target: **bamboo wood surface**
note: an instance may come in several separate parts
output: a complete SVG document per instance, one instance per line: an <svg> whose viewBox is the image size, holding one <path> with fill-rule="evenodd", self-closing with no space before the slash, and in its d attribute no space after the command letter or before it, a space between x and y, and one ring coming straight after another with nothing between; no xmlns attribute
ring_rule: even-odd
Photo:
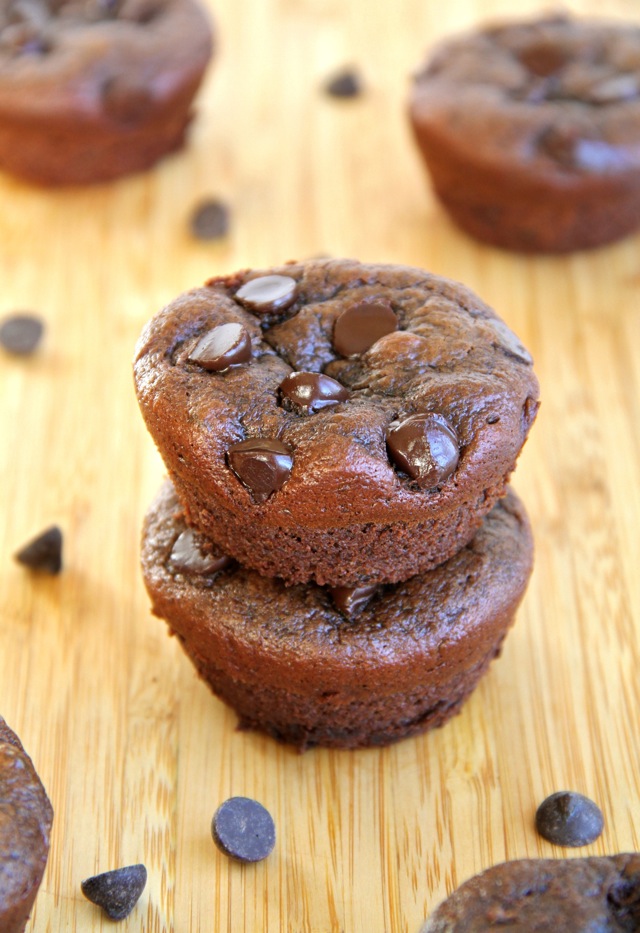
<svg viewBox="0 0 640 933"><path fill-rule="evenodd" d="M148 174L89 189L46 191L0 177L0 314L33 308L44 316L48 330L41 352L26 360L0 354L0 712L21 736L49 792L56 811L51 856L27 933L95 933L112 927L80 893L80 880L98 871L143 860L149 871L148 886L122 933L256 933L414 933L437 903L468 876L505 858L613 853L640 848L640 684L638 539L640 531L640 236L601 250L559 258L523 258L478 245L454 229L430 193L411 140L404 109L410 76L433 41L453 31L515 10L511 0L215 0L220 48L202 91L189 148ZM143 322L179 293L215 274L325 253L421 266L464 282L491 304L534 352L544 406L515 474L515 486L530 509L538 548L533 580L502 656L457 718L440 731L383 750L295 752L259 735L235 731L235 717L199 682L179 646L150 614L138 567L141 517L164 476L161 461L142 425L133 393L130 360ZM214 848L208 829L214 808L231 794L257 797L274 814L279 841L269 860L249 868L229 861ZM605 832L597 843L568 853L538 838L532 825L536 806L548 793L567 787L598 800L605 814ZM10 558L27 539L54 521L65 533L65 570L58 578L35 578ZM231 234L217 243L197 243L188 234L187 217L196 201L207 194L224 198L233 211ZM319 90L327 75L349 62L361 69L367 90L359 101L332 101ZM575 0L573 11L640 19L639 0ZM541 3L519 0L518 14L544 9Z"/></svg>

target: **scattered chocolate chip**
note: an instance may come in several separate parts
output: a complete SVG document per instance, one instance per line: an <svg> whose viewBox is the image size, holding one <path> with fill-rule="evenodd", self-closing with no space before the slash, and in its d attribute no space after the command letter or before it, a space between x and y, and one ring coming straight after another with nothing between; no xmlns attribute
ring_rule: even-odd
<svg viewBox="0 0 640 933"><path fill-rule="evenodd" d="M458 439L455 431L442 415L431 413L421 413L409 417L400 422L392 422L387 431L387 447L391 458L396 465L418 483L422 487L433 488L451 476L455 470L459 459Z"/></svg>
<svg viewBox="0 0 640 933"><path fill-rule="evenodd" d="M522 64L533 74L540 77L546 77L553 74L563 68L569 60L570 52L565 46L543 40L539 40L526 46L518 51L517 55Z"/></svg>
<svg viewBox="0 0 640 933"><path fill-rule="evenodd" d="M194 573L203 575L213 573L223 569L229 565L231 560L227 555L220 553L212 553L201 550L198 541L199 535L188 527L177 538L171 551L169 559L174 571Z"/></svg>
<svg viewBox="0 0 640 933"><path fill-rule="evenodd" d="M19 550L14 556L16 561L33 570L49 573L54 575L59 573L62 568L62 532L58 526L51 526Z"/></svg>
<svg viewBox="0 0 640 933"><path fill-rule="evenodd" d="M102 89L102 106L106 115L118 123L127 124L140 122L148 113L153 102L151 91L140 79L123 74L114 76L105 82Z"/></svg>
<svg viewBox="0 0 640 933"><path fill-rule="evenodd" d="M296 294L297 284L293 278L281 275L268 275L249 280L235 292L235 298L250 310L257 311L268 311L286 308L293 303Z"/></svg>
<svg viewBox="0 0 640 933"><path fill-rule="evenodd" d="M365 585L367 586L349 587L338 587L330 588L330 593L337 609L345 616L351 618L362 610L367 604L378 589L378 585Z"/></svg>
<svg viewBox="0 0 640 933"><path fill-rule="evenodd" d="M335 405L348 399L350 394L347 389L334 379L321 373L305 372L294 372L287 376L280 385L279 390L283 407L295 410L305 414L311 414L327 407Z"/></svg>
<svg viewBox="0 0 640 933"><path fill-rule="evenodd" d="M360 96L363 90L362 80L357 72L351 68L345 68L334 75L325 83L324 87L325 93L332 97L343 98L354 98Z"/></svg>
<svg viewBox="0 0 640 933"><path fill-rule="evenodd" d="M278 440L262 438L252 438L234 445L227 450L227 459L230 467L239 480L248 488L256 502L265 502L271 494L279 490L289 477L293 463L293 457L290 448Z"/></svg>
<svg viewBox="0 0 640 933"><path fill-rule="evenodd" d="M138 901L146 884L147 878L147 872L144 864L137 864L106 872L92 877L81 882L81 891L87 899L102 908L108 917L113 920L122 920L130 914Z"/></svg>
<svg viewBox="0 0 640 933"><path fill-rule="evenodd" d="M4 319L0 325L0 343L8 352L19 355L27 355L35 351L41 340L44 330L43 322L36 316L29 314L15 314Z"/></svg>
<svg viewBox="0 0 640 933"><path fill-rule="evenodd" d="M601 835L604 823L602 812L592 800L576 792L562 791L553 794L545 799L538 808L535 819L536 829L541 836L551 842L561 846L578 847L592 843Z"/></svg>
<svg viewBox="0 0 640 933"><path fill-rule="evenodd" d="M334 325L333 338L334 349L341 355L347 357L358 355L363 353L367 350L380 338L397 330L398 320L389 302L377 299L365 299L342 312L337 318Z"/></svg>
<svg viewBox="0 0 640 933"><path fill-rule="evenodd" d="M194 237L203 240L210 240L222 238L228 233L230 216L228 207L218 199L211 199L201 202L193 211L190 218L190 228Z"/></svg>
<svg viewBox="0 0 640 933"><path fill-rule="evenodd" d="M228 856L243 862L257 862L267 857L275 846L275 824L269 812L257 801L250 798L237 796L227 799L216 811L212 820L211 831L214 842L221 851Z"/></svg>
<svg viewBox="0 0 640 933"><path fill-rule="evenodd" d="M248 362L251 358L251 341L249 333L243 325L235 322L229 322L215 327L202 336L188 356L188 360L196 363L207 371L221 372L233 366Z"/></svg>
<svg viewBox="0 0 640 933"><path fill-rule="evenodd" d="M494 332L497 334L499 342L493 346L499 347L505 351L511 356L527 364L532 364L533 359L530 353L504 321L497 319L492 319L489 323Z"/></svg>

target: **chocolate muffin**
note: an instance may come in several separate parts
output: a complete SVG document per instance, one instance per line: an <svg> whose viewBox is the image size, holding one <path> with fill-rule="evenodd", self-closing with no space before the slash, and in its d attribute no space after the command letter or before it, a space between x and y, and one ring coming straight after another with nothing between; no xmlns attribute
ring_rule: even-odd
<svg viewBox="0 0 640 933"><path fill-rule="evenodd" d="M422 928L421 933L487 933L492 930L532 933L548 933L555 930L570 933L634 933L640 930L640 852L604 857L579 858L568 860L535 859L507 862L493 867L467 881L442 904Z"/></svg>
<svg viewBox="0 0 640 933"><path fill-rule="evenodd" d="M314 584L286 587L278 578L266 578L227 560L209 540L187 528L173 487L167 482L145 520L142 549L143 574L155 614L165 619L198 671L214 692L237 711L241 726L255 728L302 748L313 745L349 748L384 745L443 724L456 713L497 654L523 594L532 567L532 537L523 507L511 491L494 507L471 542L445 564L401 584L329 591Z"/></svg>
<svg viewBox="0 0 640 933"><path fill-rule="evenodd" d="M0 716L0 930L4 933L23 933L46 866L53 813L50 802L31 761L25 752L17 736L11 730Z"/></svg>
<svg viewBox="0 0 640 933"><path fill-rule="evenodd" d="M51 185L91 183L147 169L162 156L182 146L191 116L191 105L211 53L212 35L208 18L196 0L5 0L0 9L0 168L35 182Z"/></svg>
<svg viewBox="0 0 640 933"><path fill-rule="evenodd" d="M459 226L476 238L501 247L528 252L562 252L595 247L625 236L640 227L640 25L552 16L532 21L495 26L447 41L434 53L415 81L409 110L413 129L438 197Z"/></svg>
<svg viewBox="0 0 640 933"><path fill-rule="evenodd" d="M136 390L144 419L166 463L190 522L244 565L292 584L309 581L338 587L401 581L443 562L470 540L486 513L502 494L538 408L538 389L530 355L504 323L467 288L417 269L328 260L289 264L266 272L245 272L213 280L181 296L149 323L139 341L135 363Z"/></svg>

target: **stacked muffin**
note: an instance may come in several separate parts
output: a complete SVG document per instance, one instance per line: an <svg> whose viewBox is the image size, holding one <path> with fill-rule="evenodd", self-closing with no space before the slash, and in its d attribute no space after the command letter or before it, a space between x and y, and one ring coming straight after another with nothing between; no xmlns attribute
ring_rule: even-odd
<svg viewBox="0 0 640 933"><path fill-rule="evenodd" d="M459 708L499 650L524 591L532 564L532 541L526 514L506 484L538 409L538 387L529 353L502 321L467 288L417 269L328 260L294 263L266 272L247 271L214 280L178 298L145 327L135 359L136 390L144 418L172 478L150 509L144 526L142 569L155 613L165 619L212 690L237 710L241 722L303 747L312 744L347 747L383 744L443 723Z"/></svg>

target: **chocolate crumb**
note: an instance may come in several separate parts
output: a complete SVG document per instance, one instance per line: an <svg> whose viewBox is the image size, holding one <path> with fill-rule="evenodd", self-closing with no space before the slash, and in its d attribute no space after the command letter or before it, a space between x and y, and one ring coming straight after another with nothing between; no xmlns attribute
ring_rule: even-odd
<svg viewBox="0 0 640 933"><path fill-rule="evenodd" d="M62 568L62 546L63 542L62 533L58 526L51 526L24 546L14 555L15 560L32 570L45 572L54 575L59 573Z"/></svg>
<svg viewBox="0 0 640 933"><path fill-rule="evenodd" d="M361 96L363 92L363 86L362 81L357 71L352 68L345 68L337 73L326 81L324 88L325 92L328 96L345 99L354 98Z"/></svg>

